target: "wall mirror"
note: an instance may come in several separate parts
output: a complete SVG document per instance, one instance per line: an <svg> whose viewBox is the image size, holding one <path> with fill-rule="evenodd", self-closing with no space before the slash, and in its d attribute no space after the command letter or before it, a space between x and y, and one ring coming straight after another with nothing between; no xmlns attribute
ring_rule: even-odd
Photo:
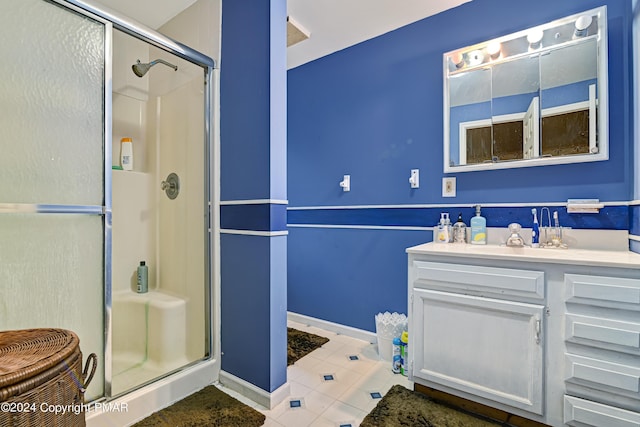
<svg viewBox="0 0 640 427"><path fill-rule="evenodd" d="M607 53L606 6L604 6L489 41L444 53L444 173L608 160Z"/></svg>

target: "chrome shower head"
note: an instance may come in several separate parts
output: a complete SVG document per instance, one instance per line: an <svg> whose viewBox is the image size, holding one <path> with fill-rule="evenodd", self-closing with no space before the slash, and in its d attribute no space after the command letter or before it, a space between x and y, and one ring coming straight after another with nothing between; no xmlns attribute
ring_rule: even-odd
<svg viewBox="0 0 640 427"><path fill-rule="evenodd" d="M177 71L178 67L172 64L161 59L157 59L149 63L141 63L138 58L136 64L132 65L132 70L138 77L142 77L148 72L150 68L158 63L161 63L170 67Z"/></svg>

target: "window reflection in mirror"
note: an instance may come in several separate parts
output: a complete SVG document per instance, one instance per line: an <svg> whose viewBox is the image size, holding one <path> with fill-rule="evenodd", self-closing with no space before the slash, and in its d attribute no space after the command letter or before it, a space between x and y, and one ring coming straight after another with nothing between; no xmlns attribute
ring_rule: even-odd
<svg viewBox="0 0 640 427"><path fill-rule="evenodd" d="M562 156L580 154L598 153L597 135L589 130L597 124L597 39L588 39L581 43L551 51L540 58L541 78L541 114L542 118L541 151L543 156Z"/></svg>
<svg viewBox="0 0 640 427"><path fill-rule="evenodd" d="M445 154L444 172L461 172L469 170L494 169L601 160L608 159L607 94L606 6L483 43L444 54Z"/></svg>

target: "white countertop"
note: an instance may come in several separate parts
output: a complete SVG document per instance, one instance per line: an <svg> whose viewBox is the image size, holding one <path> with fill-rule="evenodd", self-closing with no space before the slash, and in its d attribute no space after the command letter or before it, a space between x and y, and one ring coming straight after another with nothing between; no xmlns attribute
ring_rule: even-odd
<svg viewBox="0 0 640 427"><path fill-rule="evenodd" d="M492 244L480 245L453 243L446 244L431 242L405 249L408 254L440 255L454 257L493 259L546 263L553 263L629 268L640 269L640 254L626 250L610 250L543 248L519 247L510 247Z"/></svg>

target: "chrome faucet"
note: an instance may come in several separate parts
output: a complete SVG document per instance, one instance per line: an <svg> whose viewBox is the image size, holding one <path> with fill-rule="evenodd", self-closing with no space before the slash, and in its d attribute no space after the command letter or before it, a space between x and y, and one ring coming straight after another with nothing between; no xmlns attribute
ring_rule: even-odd
<svg viewBox="0 0 640 427"><path fill-rule="evenodd" d="M521 225L517 223L511 223L508 227L511 234L507 239L506 246L515 247L524 247L524 240L520 234L519 234L521 229Z"/></svg>

